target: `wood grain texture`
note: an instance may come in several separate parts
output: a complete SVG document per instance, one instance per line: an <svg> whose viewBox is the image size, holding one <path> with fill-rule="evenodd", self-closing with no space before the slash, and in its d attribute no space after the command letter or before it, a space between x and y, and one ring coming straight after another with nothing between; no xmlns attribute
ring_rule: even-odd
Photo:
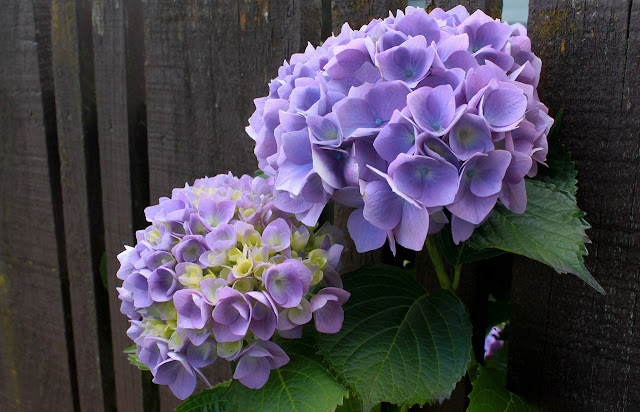
<svg viewBox="0 0 640 412"><path fill-rule="evenodd" d="M554 114L562 106L565 114L560 135L563 142L571 152L579 173L578 205L587 213L586 220L594 226L588 233L592 240L586 265L608 294L602 297L573 276L552 274L549 270L523 262L515 265L513 319L513 342L510 355L510 385L544 410L639 410L640 403L640 308L638 304L640 289L640 191L638 187L640 170L640 1L570 1L531 0L529 16L529 33L536 53L544 63L539 94Z"/></svg>
<svg viewBox="0 0 640 412"><path fill-rule="evenodd" d="M1 0L0 9L0 122L0 259L0 409L5 411L34 410L74 410L73 387L75 383L67 350L67 336L65 322L65 302L62 289L56 230L63 230L56 226L48 157L48 133L55 135L55 122L52 129L46 125L43 90L52 91L51 85L44 87L41 83L39 53L50 54L49 43L37 43L35 6L32 1ZM50 59L48 64L42 64L44 81L50 81ZM49 28L49 18L39 21L39 29Z"/></svg>
<svg viewBox="0 0 640 412"><path fill-rule="evenodd" d="M75 360L80 407L84 411L103 411L111 408L115 401L112 390L113 378L109 329L99 330L109 319L106 309L107 293L100 279L99 264L104 248L95 101L95 92L91 19L91 9L89 3L70 0L52 1L52 62L54 79L60 171L64 220L65 248L67 263L74 342ZM104 382L109 390L105 392Z"/></svg>
<svg viewBox="0 0 640 412"><path fill-rule="evenodd" d="M426 7L428 11L435 8L440 8L444 10L448 10L458 5L462 5L467 8L470 14L479 9L484 11L487 14L494 18L500 18L502 14L502 10L503 0L426 0Z"/></svg>
<svg viewBox="0 0 640 412"><path fill-rule="evenodd" d="M388 17L390 10L395 14L398 9L404 10L408 3L408 0L331 0L332 13L332 23L333 33L338 34L343 24L347 21L352 29L357 30L363 25L368 24L372 19Z"/></svg>
<svg viewBox="0 0 640 412"><path fill-rule="evenodd" d="M115 379L115 390L118 411L143 412L146 400L147 406L158 403L157 393L144 393L141 372L129 363L122 350L133 344L126 334L129 324L126 317L120 313L120 302L116 288L122 283L114 276L120 266L116 256L127 246L135 243L134 230L141 227L142 206L136 204L135 199L140 198L140 203L148 204L148 172L145 176L147 156L146 151L144 68L144 33L142 23L142 3L138 1L93 0L93 35L101 178L105 244L107 263L110 321ZM142 151L136 146L140 140L143 145ZM146 164L139 165L140 160Z"/></svg>
<svg viewBox="0 0 640 412"><path fill-rule="evenodd" d="M246 134L244 129L254 108L253 99L268 94L268 82L277 75L277 68L294 53L303 51L308 41L318 45L321 31L320 0L256 1L249 2L198 0L145 2L144 11L145 18L146 80L150 190L152 204L161 196L169 195L171 189L204 176L231 171L235 174L252 173L258 167L253 152L254 143ZM221 361L208 371L212 384L230 376L228 364ZM166 388L161 388L161 410L170 410L177 402Z"/></svg>

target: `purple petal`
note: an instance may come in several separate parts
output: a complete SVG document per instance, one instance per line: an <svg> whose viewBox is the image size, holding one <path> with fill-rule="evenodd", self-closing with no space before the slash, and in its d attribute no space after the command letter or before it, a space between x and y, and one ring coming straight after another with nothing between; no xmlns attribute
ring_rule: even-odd
<svg viewBox="0 0 640 412"><path fill-rule="evenodd" d="M363 216L369 222L378 228L386 230L392 229L397 226L402 215L403 203L402 199L392 192L386 181L375 181L368 184L365 189Z"/></svg>
<svg viewBox="0 0 640 412"><path fill-rule="evenodd" d="M357 209L350 214L347 224L350 236L351 236L359 253L363 253L372 250L376 250L383 246L386 240L387 236L386 230L377 227L373 225L364 218L362 209Z"/></svg>
<svg viewBox="0 0 640 412"><path fill-rule="evenodd" d="M152 299L157 302L165 302L171 300L172 297L177 288L181 288L178 283L176 274L173 270L163 267L159 267L150 275L148 280L149 290Z"/></svg>
<svg viewBox="0 0 640 412"><path fill-rule="evenodd" d="M429 215L427 209L423 207L416 207L405 201L402 218L399 225L393 231L396 241L401 245L406 248L417 251L422 250L427 236L429 225Z"/></svg>
<svg viewBox="0 0 640 412"><path fill-rule="evenodd" d="M189 363L194 367L198 368L205 367L211 364L215 361L217 357L216 348L216 342L210 338L198 346L194 345L189 345L187 349L187 359Z"/></svg>
<svg viewBox="0 0 640 412"><path fill-rule="evenodd" d="M194 370L188 363L184 355L171 352L168 359L159 364L155 370L153 382L157 384L168 385L176 397L183 400L192 394L195 388L197 379Z"/></svg>
<svg viewBox="0 0 640 412"><path fill-rule="evenodd" d="M264 245L267 245L272 252L279 252L289 247L290 246L291 230L288 223L283 218L279 218L268 224L264 230L262 236L262 241Z"/></svg>
<svg viewBox="0 0 640 412"><path fill-rule="evenodd" d="M418 89L409 94L407 98L408 106L418 126L434 135L439 136L446 135L447 129L454 119L456 114L456 105L453 90L450 85L443 85L433 89L425 88Z"/></svg>
<svg viewBox="0 0 640 412"><path fill-rule="evenodd" d="M349 137L355 130L363 128L375 128L382 125L382 119L377 119L374 115L367 101L357 98L347 98L342 101L340 106L336 110L340 125L345 137Z"/></svg>
<svg viewBox="0 0 640 412"><path fill-rule="evenodd" d="M491 133L485 121L482 117L469 113L464 113L460 119L452 128L449 134L449 142L451 149L457 156L461 160L466 160L478 153L486 153L494 148L491 138Z"/></svg>
<svg viewBox="0 0 640 412"><path fill-rule="evenodd" d="M269 362L266 358L262 357L242 356L238 362L233 378L236 379L246 386L253 389L259 389L264 386L268 379L270 374L270 367Z"/></svg>
<svg viewBox="0 0 640 412"><path fill-rule="evenodd" d="M527 105L527 99L521 92L513 89L500 88L490 92L485 96L483 101L480 106L480 114L495 131L505 131L513 129L524 117L525 112Z"/></svg>
<svg viewBox="0 0 640 412"><path fill-rule="evenodd" d="M210 230L216 227L220 224L228 223L234 216L236 207L235 202L228 200L223 200L219 202L210 198L203 198L199 201L198 208L198 214L202 219L204 224L209 226Z"/></svg>
<svg viewBox="0 0 640 412"><path fill-rule="evenodd" d="M447 162L421 156L412 156L404 154L400 154L396 160L389 166L389 173L392 174L392 178L398 189L427 207L445 206L454 200L457 189L458 179L458 172L456 167Z"/></svg>
<svg viewBox="0 0 640 412"><path fill-rule="evenodd" d="M469 239L477 225L468 222L457 216L453 215L452 218L452 234L453 240L456 245Z"/></svg>
<svg viewBox="0 0 640 412"><path fill-rule="evenodd" d="M205 236L205 240L210 249L216 252L220 252L228 250L234 247L238 240L234 226L229 224L220 224Z"/></svg>

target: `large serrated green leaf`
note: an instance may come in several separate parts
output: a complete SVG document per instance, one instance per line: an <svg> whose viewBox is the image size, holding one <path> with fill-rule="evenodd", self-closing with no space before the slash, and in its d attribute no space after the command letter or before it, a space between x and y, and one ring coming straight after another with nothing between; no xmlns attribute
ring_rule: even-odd
<svg viewBox="0 0 640 412"><path fill-rule="evenodd" d="M256 390L250 389L244 386L237 381L232 381L228 388L223 391L216 388L204 391L191 397L178 408L176 412L214 411L235 412L255 411L292 412L322 412L333 411L350 394L329 372L326 366L322 364L320 356L316 354L312 329L306 329L303 339L287 340L278 338L277 342L290 358L290 362L278 369L272 370L268 381L263 388Z"/></svg>
<svg viewBox="0 0 640 412"><path fill-rule="evenodd" d="M324 358L350 388L361 398L365 410L382 401L406 405L431 403L448 397L456 384L465 373L470 357L472 329L466 309L460 300L449 291L441 290L430 295L414 280L412 272L384 265L377 265L361 268L343 277L344 287L351 293L351 297L344 307L345 317L342 331L333 335L319 335L318 346Z"/></svg>
<svg viewBox="0 0 640 412"><path fill-rule="evenodd" d="M476 229L471 238L467 241L470 246L478 249L495 248L525 256L549 265L560 273L570 273L578 276L599 292L604 294L604 290L592 276L584 265L584 257L587 253L585 244L590 242L584 231L591 227L583 218L585 214L577 206L575 198L564 190L560 190L553 184L535 180L526 180L528 202L526 211L521 214L513 213L500 204L496 206L485 223Z"/></svg>
<svg viewBox="0 0 640 412"><path fill-rule="evenodd" d="M505 253L504 251L497 249L474 249L465 242L455 246L451 232L451 228L448 224L436 235L443 255L448 262L454 267L473 262L488 259Z"/></svg>
<svg viewBox="0 0 640 412"><path fill-rule="evenodd" d="M479 371L479 375L473 382L473 389L469 395L470 403L467 412L484 412L488 411L497 412L533 412L537 410L529 405L522 398L506 389L506 380L503 372L489 368L480 366Z"/></svg>

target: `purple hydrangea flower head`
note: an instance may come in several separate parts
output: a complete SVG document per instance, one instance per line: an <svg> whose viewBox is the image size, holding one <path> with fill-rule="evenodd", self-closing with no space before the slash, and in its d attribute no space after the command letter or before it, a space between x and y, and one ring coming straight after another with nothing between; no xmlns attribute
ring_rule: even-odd
<svg viewBox="0 0 640 412"><path fill-rule="evenodd" d="M302 326L311 322L313 315L311 300L313 296L323 296L330 291L344 302L349 293L341 293L342 283L339 273L343 238L340 230L330 225L316 227L317 217L328 200L323 181L313 170L300 186L298 195L276 189L276 178L235 177L230 174L195 180L195 184L173 189L171 198L161 198L159 204L145 209L150 226L136 233L137 244L117 255L121 265L116 275L123 283L117 288L121 302L121 312L129 317L131 325L126 334L135 342L138 360L149 367L156 383L168 385L177 397L184 399L193 392L199 374L201 369L219 359L238 363L235 378L252 389L262 387L272 371L289 361L289 357L270 339L275 335L297 338L302 335ZM302 123L305 144L324 150L337 150L343 139L336 113L325 113L335 95L324 82L292 81L290 91L282 90L282 95L296 98L296 108L304 107L309 113L282 115L277 110L262 120L267 126L262 127L261 139L268 141L271 126L282 118L289 131L277 134L279 141L296 138L296 121ZM295 168L300 147L298 143L289 145L281 160L273 159L272 165ZM286 75L302 78L317 71L319 64L305 69L301 66ZM324 318L332 327L318 326L318 331L333 330L342 323L341 314L335 311L336 320ZM307 130L306 117L313 117L314 126ZM283 208L279 207L278 193L284 193ZM263 106L269 110L283 105L267 103ZM297 91L300 83L306 84L307 89ZM309 150L308 161L313 163L313 156Z"/></svg>
<svg viewBox="0 0 640 412"><path fill-rule="evenodd" d="M471 14L461 5L448 11L435 9L428 13L424 9L409 7L353 31L346 23L340 32L317 47L311 46L285 63L269 86L269 95L255 100L256 109L249 121L247 132L256 142L255 152L260 168L276 181L275 205L308 225L314 225L329 199L354 209L347 226L358 251L377 249L388 241L393 251L396 243L421 251L425 235L435 233L450 221L455 242L466 240L492 210L498 199L513 212L520 213L526 209L525 177L534 177L539 163L544 163L548 149L547 136L553 121L536 93L542 62L533 54L525 26L507 24L478 11ZM179 207L167 202L166 210ZM469 173L481 176L470 180ZM162 215L163 207L153 211Z"/></svg>

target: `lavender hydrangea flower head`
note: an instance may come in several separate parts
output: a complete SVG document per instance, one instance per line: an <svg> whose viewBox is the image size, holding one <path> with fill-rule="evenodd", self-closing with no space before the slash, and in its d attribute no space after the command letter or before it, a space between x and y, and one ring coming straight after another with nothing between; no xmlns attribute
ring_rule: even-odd
<svg viewBox="0 0 640 412"><path fill-rule="evenodd" d="M421 250L427 235L435 233L450 221L455 244L468 239L476 227L483 222L499 200L513 212L522 213L526 207L525 176L535 177L538 163L544 164L548 148L547 135L553 122L536 93L542 62L532 53L525 27L520 24L509 25L477 11L470 15L462 5L447 11L435 9L429 13L422 9L410 7L353 31L346 23L339 34L328 39L319 47L308 46L304 53L296 54L278 70L278 76L269 84L269 95L255 100L256 109L246 130L256 143L255 151L261 170L275 178L275 203L280 209L293 214L306 225L314 225L329 199L354 208L349 220L349 231L359 252L380 248L387 240L394 251L396 243L413 250Z"/></svg>
<svg viewBox="0 0 640 412"><path fill-rule="evenodd" d="M344 317L342 306L350 296L343 288L339 274L342 236L338 228L328 225L318 228L304 224L291 213L277 208L274 196L274 178L235 177L230 174L196 180L194 184L173 190L171 198L161 198L159 204L146 208L145 213L150 226L136 233L137 246L126 248L118 257L121 264L117 277L124 282L118 289L122 312L130 318L131 326L126 334L136 343L138 359L151 369L155 383L168 385L177 397L184 399L194 391L198 375L205 379L200 370L219 358L238 362L234 377L250 388L260 388L267 382L271 371L287 363L290 359L271 338L277 334L287 338L299 337L303 326L314 318L317 329L323 333L336 333L341 329ZM298 91L298 104L304 106L307 91Z"/></svg>

